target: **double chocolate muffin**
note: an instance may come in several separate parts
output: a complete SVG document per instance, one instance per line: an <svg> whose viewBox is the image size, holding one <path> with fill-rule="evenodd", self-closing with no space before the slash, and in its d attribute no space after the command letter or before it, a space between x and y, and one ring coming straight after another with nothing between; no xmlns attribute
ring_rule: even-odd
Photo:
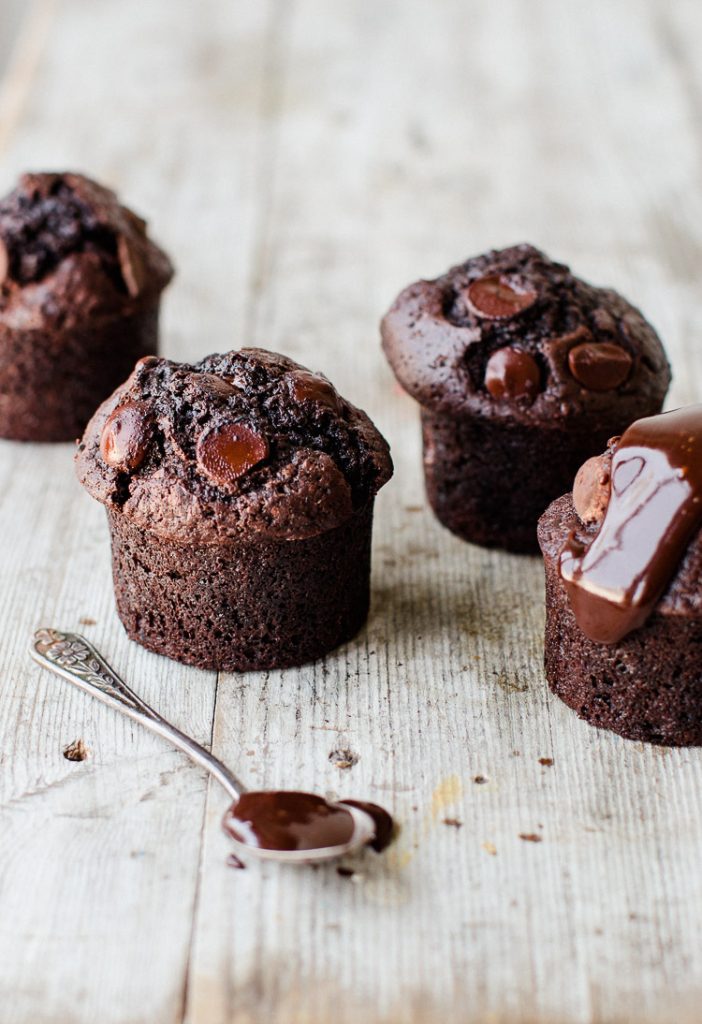
<svg viewBox="0 0 702 1024"><path fill-rule="evenodd" d="M588 460L576 477L573 492L552 503L539 522L539 538L545 560L547 621L545 643L546 672L551 689L586 721L633 739L668 745L702 745L702 406L698 405L634 422L621 437L613 439L604 455Z"/></svg>
<svg viewBox="0 0 702 1024"><path fill-rule="evenodd" d="M209 356L193 366L151 357L140 360L129 379L102 405L89 423L77 454L77 475L90 494L106 506L112 538L113 570L118 613L130 637L151 650L202 668L229 670L260 669L289 666L315 659L351 638L363 624L368 613L372 519L375 494L393 473L387 444L365 414L341 398L329 381L284 357L256 348Z"/></svg>
<svg viewBox="0 0 702 1024"><path fill-rule="evenodd" d="M590 286L528 244L471 258L436 280L413 283L401 293L382 321L383 349L400 384L420 403L424 448L424 467L428 498L439 520L462 539L517 552L537 552L536 523L549 502L569 488L578 466L636 418L660 411L670 380L670 370L658 335L638 311L613 290Z"/></svg>
<svg viewBox="0 0 702 1024"><path fill-rule="evenodd" d="M113 192L80 175L68 173L23 174L16 189L0 202L0 436L16 440L47 441L76 440L99 403L125 379L140 356L157 353L159 297L174 273L168 257L147 237L145 221L119 203Z"/></svg>

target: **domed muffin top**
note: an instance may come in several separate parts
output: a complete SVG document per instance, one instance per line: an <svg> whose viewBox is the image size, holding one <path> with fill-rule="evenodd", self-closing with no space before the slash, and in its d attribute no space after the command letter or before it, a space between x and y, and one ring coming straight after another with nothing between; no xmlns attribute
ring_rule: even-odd
<svg viewBox="0 0 702 1024"><path fill-rule="evenodd" d="M696 405L636 421L619 437L612 439L605 454L591 458L582 466L575 479L573 492L550 505L539 523L539 540L546 559L556 563L574 614L582 631L598 643L617 643L645 623L651 614L702 614L702 472L702 405Z"/></svg>
<svg viewBox="0 0 702 1024"><path fill-rule="evenodd" d="M284 356L251 348L208 357L193 365L148 356L138 362L130 378L100 407L87 427L76 456L78 477L93 497L155 535L180 543L218 543L259 535L288 540L310 537L342 524L356 511L366 506L393 473L388 445L366 415L343 399L325 377L311 372Z"/></svg>
<svg viewBox="0 0 702 1024"><path fill-rule="evenodd" d="M116 194L77 173L40 173L22 175L16 188L0 202L0 323L22 330L51 326L73 326L84 321L129 314L153 303L174 274L167 255L147 237L145 222L117 200Z"/></svg>
<svg viewBox="0 0 702 1024"><path fill-rule="evenodd" d="M401 385L426 408L437 412L477 414L492 418L557 425L617 406L624 421L643 415L662 403L670 381L670 370L658 335L638 311L614 291L591 286L572 275L568 267L552 261L531 245L524 244L474 257L433 281L420 281L404 289L384 318L381 327L384 351Z"/></svg>

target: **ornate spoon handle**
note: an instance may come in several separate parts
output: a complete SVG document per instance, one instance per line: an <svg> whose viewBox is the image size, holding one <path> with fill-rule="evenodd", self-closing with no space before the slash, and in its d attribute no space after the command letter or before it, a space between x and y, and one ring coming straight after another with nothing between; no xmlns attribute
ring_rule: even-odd
<svg viewBox="0 0 702 1024"><path fill-rule="evenodd" d="M34 635L30 650L31 657L44 667L67 680L108 706L137 721L151 731L168 740L216 778L235 801L247 788L211 753L165 720L134 693L84 637L73 633L66 633L53 629L40 629Z"/></svg>

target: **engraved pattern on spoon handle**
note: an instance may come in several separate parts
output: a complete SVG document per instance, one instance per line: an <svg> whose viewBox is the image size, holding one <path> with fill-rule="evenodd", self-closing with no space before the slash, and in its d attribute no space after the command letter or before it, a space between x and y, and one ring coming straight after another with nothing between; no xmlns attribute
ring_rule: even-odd
<svg viewBox="0 0 702 1024"><path fill-rule="evenodd" d="M107 663L93 646L81 635L45 628L35 632L29 653L34 660L108 706L137 721L151 731L168 740L216 778L235 801L247 789L226 766L194 740L169 723L137 696Z"/></svg>
<svg viewBox="0 0 702 1024"><path fill-rule="evenodd" d="M40 629L34 635L32 655L41 664L54 670L64 669L60 674L74 682L87 692L109 704L117 702L134 711L139 711L153 719L160 717L149 706L142 701L110 667L92 645L81 636L52 629Z"/></svg>

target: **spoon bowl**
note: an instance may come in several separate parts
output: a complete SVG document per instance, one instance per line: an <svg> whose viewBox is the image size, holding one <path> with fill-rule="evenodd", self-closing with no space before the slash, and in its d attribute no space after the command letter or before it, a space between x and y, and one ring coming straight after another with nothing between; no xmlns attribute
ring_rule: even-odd
<svg viewBox="0 0 702 1024"><path fill-rule="evenodd" d="M391 820L383 809L368 804L370 813L358 806L358 802L329 802L317 795L295 791L251 791L216 757L190 737L173 726L137 696L108 664L92 644L81 635L45 627L35 632L29 651L31 657L39 664L115 710L129 717L173 744L199 766L206 769L226 790L233 802L224 818L223 826L238 852L261 859L293 864L310 864L336 859L370 845L380 850L378 840Z"/></svg>

